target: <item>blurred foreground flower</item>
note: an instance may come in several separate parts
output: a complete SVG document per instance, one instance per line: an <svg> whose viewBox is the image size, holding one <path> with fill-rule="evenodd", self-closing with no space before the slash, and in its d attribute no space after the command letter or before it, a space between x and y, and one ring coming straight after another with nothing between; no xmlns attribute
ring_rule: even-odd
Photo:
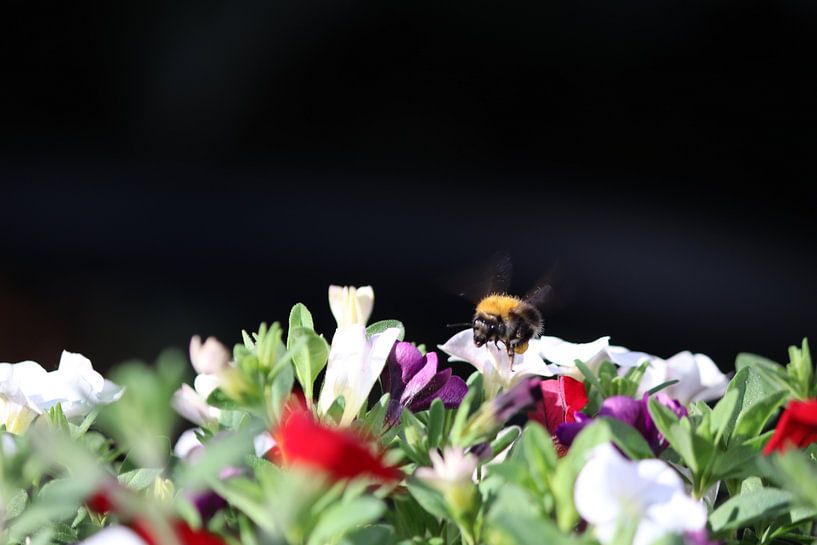
<svg viewBox="0 0 817 545"><path fill-rule="evenodd" d="M462 448L446 447L442 456L435 448L429 452L433 468L424 467L418 468L415 473L416 477L441 492L446 506L463 533L464 543L473 543L474 524L479 505L478 489L472 479L478 464L478 457L471 453L465 453Z"/></svg>
<svg viewBox="0 0 817 545"><path fill-rule="evenodd" d="M171 543L169 539L161 539L171 532L177 545L225 545L221 538L204 530L193 529L184 520L173 518L166 519L144 518L144 513L139 509L133 509L139 503L134 501L136 497L133 491L113 479L102 485L96 493L88 499L86 506L93 512L104 515L112 513L125 522L126 526L112 526L104 529L81 543L87 545L117 544L164 545Z"/></svg>
<svg viewBox="0 0 817 545"><path fill-rule="evenodd" d="M230 354L227 348L214 337L209 337L203 344L200 336L196 335L191 338L189 349L190 359L192 365L197 374L194 380L194 387L184 384L175 392L172 402L174 409L182 416L197 425L204 426L217 423L220 415L220 410L207 404L207 398L220 384L222 374L230 368Z"/></svg>
<svg viewBox="0 0 817 545"><path fill-rule="evenodd" d="M576 413L585 407L588 401L587 394L583 383L569 376L561 376L554 380L543 380L540 384L542 399L537 405L535 410L529 412L528 417L532 420L539 422L547 429L553 438L558 453L562 456L566 453L566 449L557 438L556 431L560 425L566 423L572 423L576 421Z"/></svg>
<svg viewBox="0 0 817 545"><path fill-rule="evenodd" d="M498 348L493 344L487 343L477 348L473 340L473 332L470 328L460 332L451 337L445 344L438 347L450 356L450 361L464 361L471 364L482 373L485 393L488 399L496 397L501 391L509 389L525 377L531 375L552 376L553 372L536 352L530 348L523 353L515 355L512 363L505 350Z"/></svg>
<svg viewBox="0 0 817 545"><path fill-rule="evenodd" d="M775 452L782 452L790 448L803 448L817 441L817 400L801 401L791 400L783 412L772 437L766 445L763 452L765 456Z"/></svg>
<svg viewBox="0 0 817 545"><path fill-rule="evenodd" d="M69 420L77 421L88 414L95 406L114 402L122 396L123 390L94 370L90 361L80 354L63 351L57 371L48 372L36 362L28 361L13 364L5 363L0 364L0 425L5 425L7 431L17 434L24 433L35 417L59 404L63 412Z"/></svg>
<svg viewBox="0 0 817 545"><path fill-rule="evenodd" d="M468 439L462 444L471 444L478 441L482 441L493 436L512 418L519 413L534 408L542 398L542 393L540 385L542 378L534 376L527 376L508 390L491 400L483 404L467 421L462 432L463 437Z"/></svg>
<svg viewBox="0 0 817 545"><path fill-rule="evenodd" d="M446 408L453 408L460 405L468 389L461 377L453 376L450 368L438 372L438 356L433 352L424 355L413 344L406 342L396 342L391 350L382 377L383 390L391 394L386 419L387 423L392 426L398 424L404 407L414 412L428 409L434 399L440 398Z"/></svg>
<svg viewBox="0 0 817 545"><path fill-rule="evenodd" d="M367 441L351 430L337 429L321 425L306 409L291 403L278 428L273 434L278 447L277 454L285 465L305 466L323 471L334 481L359 477L366 477L387 482L399 480L402 476L401 472L393 467L386 465L380 453L374 453Z"/></svg>
<svg viewBox="0 0 817 545"><path fill-rule="evenodd" d="M626 396L613 396L605 400L595 417L609 417L625 423L639 431L655 454L660 454L668 445L665 439L655 425L648 409L649 396L645 394L640 401ZM560 443L566 446L570 446L580 431L592 422L593 418L582 413L577 412L573 423L566 423L559 426L556 433ZM687 409L678 402L660 392L654 396L662 404L669 408L680 418L687 416Z"/></svg>
<svg viewBox="0 0 817 545"><path fill-rule="evenodd" d="M649 545L668 535L700 532L706 528L707 512L705 505L685 495L683 480L666 462L655 459L636 461L627 460L610 443L595 448L575 482L574 495L575 506L581 517L593 526L596 537L604 544L611 542L624 525L636 525L633 545Z"/></svg>

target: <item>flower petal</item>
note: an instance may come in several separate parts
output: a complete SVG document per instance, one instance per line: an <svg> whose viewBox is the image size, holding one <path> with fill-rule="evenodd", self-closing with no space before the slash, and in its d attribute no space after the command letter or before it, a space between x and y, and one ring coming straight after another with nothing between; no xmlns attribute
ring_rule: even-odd
<svg viewBox="0 0 817 545"><path fill-rule="evenodd" d="M589 343L572 343L556 337L544 336L533 341L531 346L536 350L541 357L552 363L565 368L570 375L571 369L575 369L575 361L579 360L585 363L593 362L602 354L606 354L606 350L609 345L609 336L602 337Z"/></svg>
<svg viewBox="0 0 817 545"><path fill-rule="evenodd" d="M406 385L406 387L401 397L401 403L407 405L428 386L437 373L437 366L438 362L436 353L432 352L426 355L425 359L425 364Z"/></svg>
<svg viewBox="0 0 817 545"><path fill-rule="evenodd" d="M193 367L198 374L215 374L226 368L229 364L231 355L227 347L214 337L208 337L204 343L202 343L201 337L197 335L191 338L189 349L189 356Z"/></svg>
<svg viewBox="0 0 817 545"><path fill-rule="evenodd" d="M136 532L127 527L116 525L118 526L110 526L105 528L79 543L76 545L148 545Z"/></svg>
<svg viewBox="0 0 817 545"><path fill-rule="evenodd" d="M219 409L209 406L204 398L194 390L188 384L183 384L174 394L171 401L173 408L183 417L191 422L200 426L205 426L218 420L220 413Z"/></svg>

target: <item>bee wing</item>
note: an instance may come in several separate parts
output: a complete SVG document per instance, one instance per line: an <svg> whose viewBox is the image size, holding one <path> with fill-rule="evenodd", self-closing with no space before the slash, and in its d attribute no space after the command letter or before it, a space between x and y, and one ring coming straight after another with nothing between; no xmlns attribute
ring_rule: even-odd
<svg viewBox="0 0 817 545"><path fill-rule="evenodd" d="M551 314L563 307L566 303L571 291L559 265L554 265L548 273L544 275L535 283L533 288L527 292L523 299L527 302L538 308L543 314Z"/></svg>
<svg viewBox="0 0 817 545"><path fill-rule="evenodd" d="M448 291L465 298L475 304L490 293L506 293L510 284L512 273L512 264L509 255L503 252L495 252L487 263L452 276L442 282Z"/></svg>
<svg viewBox="0 0 817 545"><path fill-rule="evenodd" d="M541 308L545 306L553 292L553 286L549 283L545 283L543 284L539 284L526 293L523 299L527 302L536 307Z"/></svg>

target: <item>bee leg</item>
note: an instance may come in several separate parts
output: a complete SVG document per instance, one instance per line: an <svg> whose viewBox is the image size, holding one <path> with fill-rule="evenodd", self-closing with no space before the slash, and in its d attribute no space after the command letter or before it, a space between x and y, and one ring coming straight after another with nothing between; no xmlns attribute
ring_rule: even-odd
<svg viewBox="0 0 817 545"><path fill-rule="evenodd" d="M512 351L511 349L508 353L510 361L510 370L513 371L514 355L513 349Z"/></svg>

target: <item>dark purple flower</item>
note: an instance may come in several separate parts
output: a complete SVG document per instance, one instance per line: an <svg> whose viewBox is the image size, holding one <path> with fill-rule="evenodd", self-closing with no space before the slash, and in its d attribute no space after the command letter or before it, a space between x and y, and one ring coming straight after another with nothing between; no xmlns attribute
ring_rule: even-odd
<svg viewBox="0 0 817 545"><path fill-rule="evenodd" d="M468 390L464 381L459 377L453 376L450 368L438 372L438 359L436 353L432 352L423 355L412 343L396 342L389 356L382 377L384 390L391 394L386 419L387 425L396 425L399 421L404 407L414 412L428 409L434 399L440 398L446 408L458 407Z"/></svg>
<svg viewBox="0 0 817 545"><path fill-rule="evenodd" d="M605 400L596 416L601 417L609 417L625 423L633 427L641 433L654 453L658 455L668 446L663 436L658 430L653 421L648 409L649 397L646 393L640 401L626 396L613 396ZM562 444L569 446L581 430L592 422L593 418L581 412L575 414L576 419L575 423L566 423L559 426L556 432L557 437ZM668 407L680 417L687 416L687 409L676 400L670 399L666 394L658 393L655 397L663 405Z"/></svg>
<svg viewBox="0 0 817 545"><path fill-rule="evenodd" d="M195 507L204 521L210 520L214 514L228 505L227 501L211 489L205 489L191 494L187 497ZM241 475L245 472L242 469L234 467L225 467L219 474L220 480L226 480Z"/></svg>

